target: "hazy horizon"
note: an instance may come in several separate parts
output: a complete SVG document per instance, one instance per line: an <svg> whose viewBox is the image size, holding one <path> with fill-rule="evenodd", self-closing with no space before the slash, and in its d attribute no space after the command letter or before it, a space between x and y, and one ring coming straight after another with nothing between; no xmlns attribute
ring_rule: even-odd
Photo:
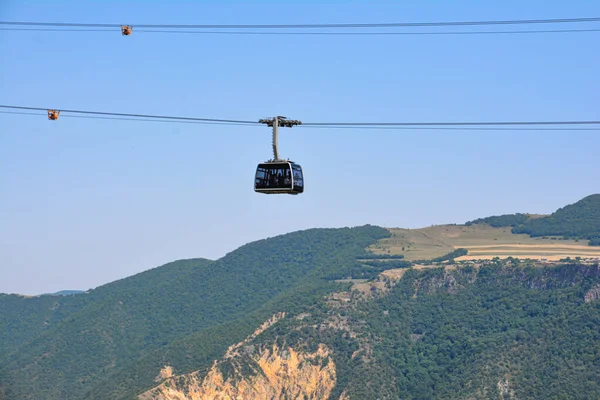
<svg viewBox="0 0 600 400"><path fill-rule="evenodd" d="M67 118L49 122L45 116L0 114L0 292L32 295L93 288L183 258L218 258L248 242L303 229L371 225L408 228L463 222L482 217L518 212L547 214L599 191L600 173L597 160L600 137L597 131L446 130L281 129L280 152L304 167L305 192L298 196L269 196L253 193L255 165L272 157L268 127L225 126ZM334 2L276 4L272 2L187 3L103 2L102 6L72 1L22 3L15 0L0 3L0 20L133 24L132 36L101 32L42 32L0 31L0 50L7 60L0 64L0 104L67 109L254 120L280 115L308 122L371 121L456 121L597 120L600 58L595 51L600 32L514 35L334 36L251 36L136 33L135 24L412 22L593 17L600 15L600 3L527 2L473 3ZM567 23L556 27L493 27L489 30L574 28Z"/></svg>
<svg viewBox="0 0 600 400"><path fill-rule="evenodd" d="M126 276L119 277L112 281L105 282L94 287L90 287L85 289L77 288L64 288L56 290L52 292L40 293L4 293L7 294L17 294L29 296L44 295L53 295L62 292L77 291L84 292L88 290L94 289L103 285L108 284L117 280L127 278L136 274L147 271L154 268L163 266L169 263L185 259L178 258L180 259L175 259L156 265L151 266ZM187 259L203 258L215 261L226 254L222 254L222 256L214 258L200 256L196 257L184 258ZM418 229L438 225L444 225L442 224L430 224L430 225L408 228L411 229ZM255 239L246 243L241 244L240 246L259 240L269 238L267 237ZM405 228L407 227L395 226L380 226L384 228ZM338 228L351 227L349 226L327 227L323 226L318 228ZM296 231L290 231L277 234L270 237L281 235ZM469 221L462 221L454 223L458 224L463 224ZM551 212L547 213L532 213L529 214L551 214ZM493 214L482 216L480 218L492 216ZM314 229L310 227L301 229L299 230L308 229ZM236 251L237 247L231 250L232 251ZM446 224L454 224L453 222L449 222ZM587 196L599 193L592 193ZM359 224L354 226L360 226ZM569 205L566 204L562 206Z"/></svg>

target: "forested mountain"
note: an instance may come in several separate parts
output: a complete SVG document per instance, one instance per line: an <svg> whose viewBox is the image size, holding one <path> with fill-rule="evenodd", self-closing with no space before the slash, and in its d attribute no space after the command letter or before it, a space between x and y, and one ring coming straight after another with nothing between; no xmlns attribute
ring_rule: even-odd
<svg viewBox="0 0 600 400"><path fill-rule="evenodd" d="M512 229L514 233L525 233L535 237L544 236L563 236L568 238L593 239L600 239L600 194L597 194L588 196L577 202L559 209L549 216L530 220Z"/></svg>
<svg viewBox="0 0 600 400"><path fill-rule="evenodd" d="M483 223L488 224L493 227L515 227L523 224L529 220L531 216L528 214L519 213L515 214L507 214L482 218L477 219L472 221L468 221L465 225L470 226L476 224L481 224Z"/></svg>
<svg viewBox="0 0 600 400"><path fill-rule="evenodd" d="M536 268L526 265L490 262L480 267L410 269L403 273L389 274L371 285L320 301L300 314L281 318L263 333L243 343L217 363L210 372L166 379L156 388L141 395L140 399L177 399L184 393L191 398L211 398L216 394L234 395L241 392L247 398L288 398L282 395L271 397L279 389L295 396L318 393L327 399L509 399L600 398L600 369L598 344L600 340L600 270L597 265L587 266L572 264ZM295 386L304 375L304 390ZM309 380L320 384L311 386Z"/></svg>
<svg viewBox="0 0 600 400"><path fill-rule="evenodd" d="M513 227L512 232L516 234L528 234L532 237L555 236L560 236L571 239L588 239L590 245L600 246L600 194L595 194L586 197L576 203L560 208L550 215L532 219L530 214L509 214L478 219L465 223L469 225L485 223L495 227Z"/></svg>
<svg viewBox="0 0 600 400"><path fill-rule="evenodd" d="M282 307L289 310L314 302L318 297L338 287L331 279L363 276L374 268L355 261L366 247L390 234L386 229L367 225L355 228L306 230L259 241L245 245L214 262L202 259L179 261L100 287L85 294L64 297L46 296L31 298L4 296L0 298L0 307L8 311L1 316L2 329L0 382L7 399L43 399L125 398L152 384L158 370L167 360L180 372L209 366L212 359L231 344L247 335L270 314Z"/></svg>
<svg viewBox="0 0 600 400"><path fill-rule="evenodd" d="M596 217L597 194L546 217L523 219L524 214L475 220L468 229L470 239L462 239L426 260L404 257L419 246L436 246L440 244L422 232L395 237L390 230L368 225L354 228L305 230L249 243L215 261L203 259L181 260L81 293L64 296L49 295L39 296L0 295L0 400L109 399L168 400L225 396L249 398L416 399L600 398L600 270L596 261L547 263L513 258L470 261L466 255L479 244L498 243L496 228L476 224L517 224L514 229L548 218L545 226L572 226L572 232L589 232L589 221ZM455 236L449 225L438 235ZM510 229L504 228L503 246L507 246Z"/></svg>
<svg viewBox="0 0 600 400"><path fill-rule="evenodd" d="M79 308L79 304L68 297L44 296L28 297L12 294L0 294L0 368L4 359L10 352L15 350L20 346L61 321Z"/></svg>

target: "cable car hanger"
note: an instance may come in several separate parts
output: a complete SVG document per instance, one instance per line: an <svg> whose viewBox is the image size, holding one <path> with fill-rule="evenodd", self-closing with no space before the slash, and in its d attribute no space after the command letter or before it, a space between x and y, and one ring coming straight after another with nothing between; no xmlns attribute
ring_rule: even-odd
<svg viewBox="0 0 600 400"><path fill-rule="evenodd" d="M278 126L287 127L292 127L296 125L300 125L303 123L298 120L289 120L285 117L281 116L278 116L271 119L260 119L259 123L265 124L270 127L273 127L273 133L272 142L274 158L273 161L283 161L279 159L278 144Z"/></svg>
<svg viewBox="0 0 600 400"><path fill-rule="evenodd" d="M265 162L258 164L255 176L254 190L258 193L269 194L285 194L296 195L304 192L304 182L302 169L300 165L288 159L281 159L279 155L278 144L278 130L279 126L286 127L292 127L303 123L298 120L290 120L282 116L277 116L271 119L260 119L259 123L265 124L273 128L272 137L272 142L273 158Z"/></svg>

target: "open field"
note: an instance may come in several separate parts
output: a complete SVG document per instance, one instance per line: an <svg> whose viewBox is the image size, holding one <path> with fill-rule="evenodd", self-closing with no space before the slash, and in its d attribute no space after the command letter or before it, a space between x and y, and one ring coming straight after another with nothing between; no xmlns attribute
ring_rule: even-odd
<svg viewBox="0 0 600 400"><path fill-rule="evenodd" d="M458 248L465 248L469 251L468 255L456 259L459 260L505 258L509 257L520 258L558 260L562 258L571 257L593 258L600 257L600 247L587 246L587 241L563 240L548 238L531 238L525 234L512 234L510 228L494 228L488 225L474 225L470 226L452 225L440 225L417 229L388 228L393 236L382 240L369 248L374 254L404 254L406 261L425 260L442 256Z"/></svg>

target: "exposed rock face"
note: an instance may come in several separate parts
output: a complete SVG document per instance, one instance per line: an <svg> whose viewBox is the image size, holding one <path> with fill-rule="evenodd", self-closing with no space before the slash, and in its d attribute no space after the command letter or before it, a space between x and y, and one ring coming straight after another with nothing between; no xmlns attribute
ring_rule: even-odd
<svg viewBox="0 0 600 400"><path fill-rule="evenodd" d="M501 398L505 399L507 398L512 399L516 399L514 391L511 387L510 383L509 383L508 379L504 379L497 382L498 391L500 394Z"/></svg>
<svg viewBox="0 0 600 400"><path fill-rule="evenodd" d="M263 323L260 327L256 329L254 333L241 342L233 345L229 347L224 357L226 359L230 359L235 357L239 357L239 349L243 346L249 343L259 335L268 329L280 320L285 317L286 313L285 312L281 312L274 315L269 319Z"/></svg>
<svg viewBox="0 0 600 400"><path fill-rule="evenodd" d="M328 399L336 383L336 370L329 349L321 343L314 353L299 352L290 347L280 347L276 344L257 348L249 341L284 316L280 313L268 321L246 340L230 347L222 361L215 361L207 375L203 379L198 371L177 377L170 377L157 387L139 396L139 400L189 400L212 399L216 400L289 399ZM347 396L344 392L339 400L348 400ZM224 369L229 372L224 374ZM162 375L168 376L169 372Z"/></svg>
<svg viewBox="0 0 600 400"><path fill-rule="evenodd" d="M596 286L590 289L585 295L585 302L588 303L594 301L596 301L600 299L600 285L596 285Z"/></svg>
<svg viewBox="0 0 600 400"><path fill-rule="evenodd" d="M297 352L291 348L282 348L274 345L270 348L262 349L256 356L252 357L252 372L241 374L241 363L233 362L234 371L229 377L225 378L219 367L219 363L215 362L209 372L204 379L200 378L197 372L168 380L156 388L141 395L138 399L149 400L188 400L213 399L217 400L286 399L328 399L331 392L336 382L336 373L334 364L330 357L330 352L324 345L320 345L316 352L309 354L305 354Z"/></svg>
<svg viewBox="0 0 600 400"><path fill-rule="evenodd" d="M165 379L171 378L173 375L173 368L170 366L165 366L160 372L158 376L154 378L155 382L158 382Z"/></svg>
<svg viewBox="0 0 600 400"><path fill-rule="evenodd" d="M367 300L377 295L382 295L387 294L392 287L401 279L408 269L404 268L399 269L392 269L384 271L377 276L373 281L362 283L353 284L352 291L361 293Z"/></svg>

